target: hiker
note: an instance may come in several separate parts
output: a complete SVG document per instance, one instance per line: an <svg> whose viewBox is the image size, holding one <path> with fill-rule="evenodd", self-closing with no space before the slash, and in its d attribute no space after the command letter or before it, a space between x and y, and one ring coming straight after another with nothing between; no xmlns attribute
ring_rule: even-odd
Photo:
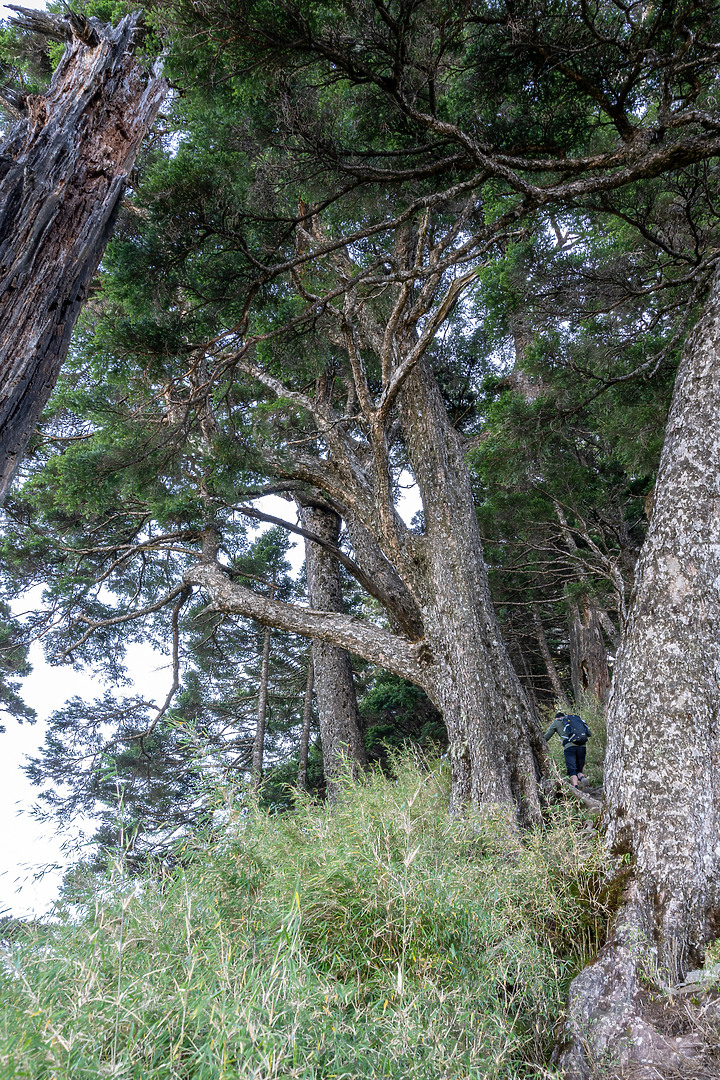
<svg viewBox="0 0 720 1080"><path fill-rule="evenodd" d="M573 787L578 787L581 782L587 779L582 770L585 764L586 750L586 743L591 734L589 729L582 719L576 714L565 714L558 710L553 721L545 735L545 740L549 742L553 734L557 733L562 743L568 776Z"/></svg>

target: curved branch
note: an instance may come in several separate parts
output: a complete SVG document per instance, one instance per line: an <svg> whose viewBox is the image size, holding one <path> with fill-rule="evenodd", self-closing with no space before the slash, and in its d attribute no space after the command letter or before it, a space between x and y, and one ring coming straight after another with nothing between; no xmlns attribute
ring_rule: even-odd
<svg viewBox="0 0 720 1080"><path fill-rule="evenodd" d="M403 631L413 640L419 636L417 620L409 619L403 609L396 610L397 606L394 599L382 586L378 578L369 576L356 562L340 549L313 532L284 520L251 507L235 506L233 510L246 516L280 526L318 545L332 554L369 594L379 601L390 612L395 615Z"/></svg>
<svg viewBox="0 0 720 1080"><path fill-rule="evenodd" d="M179 661L179 618L181 610L192 594L191 586L184 586L173 609L171 624L173 645L172 652L173 681L163 705L157 709L157 714L144 732L139 736L141 748L143 747L143 739L150 736L161 718L165 715L180 684Z"/></svg>
<svg viewBox="0 0 720 1080"><path fill-rule="evenodd" d="M63 650L55 654L55 658L63 660L92 636L93 632L97 629L129 622L159 610L184 591L186 586L182 584L172 589L156 602L143 608L124 614L101 620L92 620L86 616L78 616L78 621L84 622L89 628L83 635Z"/></svg>
<svg viewBox="0 0 720 1080"><path fill-rule="evenodd" d="M367 621L349 615L312 610L263 597L232 581L218 563L203 562L187 571L184 576L184 584L202 586L209 594L212 602L205 611L233 613L253 619L262 624L339 646L408 680L425 688L432 680L428 668L433 662L427 645L424 641L412 643L405 638L391 633Z"/></svg>

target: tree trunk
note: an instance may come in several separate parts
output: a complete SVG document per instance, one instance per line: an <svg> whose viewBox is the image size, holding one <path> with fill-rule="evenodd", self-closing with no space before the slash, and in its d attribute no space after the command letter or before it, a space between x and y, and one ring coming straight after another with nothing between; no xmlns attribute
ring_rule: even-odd
<svg viewBox="0 0 720 1080"><path fill-rule="evenodd" d="M453 798L456 805L466 801L481 804L516 803L522 820L537 821L540 815L538 780L547 763L546 743L504 647L492 604L469 475L459 438L448 418L437 384L425 360L419 362L398 398L400 418L413 472L422 496L426 533L415 547L413 585L423 621L431 665L426 675L425 690L443 714L448 731L453 777Z"/></svg>
<svg viewBox="0 0 720 1080"><path fill-rule="evenodd" d="M346 650L323 641L315 640L312 647L315 690L323 753L323 765L329 799L336 796L336 779L347 761L356 775L368 763L363 742L350 657ZM308 592L312 608L329 612L343 612L342 587L338 562L334 556L316 543L306 541L306 564ZM340 519L334 511L313 505L302 506L302 516L305 527L335 547L339 543Z"/></svg>
<svg viewBox="0 0 720 1080"><path fill-rule="evenodd" d="M533 605L533 622L535 634L543 661L556 699L556 707L560 707L566 712L570 711L569 702L559 677L549 646L537 605Z"/></svg>
<svg viewBox="0 0 720 1080"><path fill-rule="evenodd" d="M312 650L311 646L308 658L308 668L303 713L303 721L299 751L298 779L297 785L300 790L307 790L307 773L309 750L309 742L312 708L312 702L314 683L314 668Z"/></svg>
<svg viewBox="0 0 720 1080"><path fill-rule="evenodd" d="M720 929L720 620L720 283L717 278L706 310L686 342L671 405L648 534L640 556L626 633L617 658L615 679L608 710L608 744L605 769L607 845L613 853L631 858L632 877L611 943L573 983L568 1038L558 1060L568 1076L593 1076L593 1065L604 1054L612 1054L619 1063L641 1057L660 1066L672 1063L666 1043L643 1017L635 999L643 967L673 984L681 981L689 965L702 962L705 945ZM624 1033L639 1033L623 1043Z"/></svg>
<svg viewBox="0 0 720 1080"><path fill-rule="evenodd" d="M391 489L381 447L374 461L374 502L358 499L348 483L338 483L324 461L321 474L308 457L295 467L294 477L316 487L345 517L357 516L398 575L413 602L408 606L403 600L404 621L425 631L419 641L403 633L392 633L373 622L341 613L336 558L324 548L309 542L307 550L321 552L318 565L333 564L327 593L314 587L312 561L309 571L310 610L261 597L230 579L216 560L205 558L185 573L185 582L208 589L214 610L231 611L354 653L421 686L442 714L449 734L453 806L459 810L464 803L514 806L521 822L539 822L541 811L539 779L550 772L546 742L503 644L491 600L469 474L458 434L450 423L436 382L426 361L419 360L397 398L399 416L414 475L421 491L425 521L425 535L409 533L392 509L391 493L381 512L374 510ZM336 734L328 730L329 746L344 745L354 761L363 758L356 721ZM321 671L330 672L328 657L338 654L321 647L314 649L318 707L322 717ZM315 516L305 521L306 529L316 534L326 526ZM337 521L324 537L331 547L337 543ZM328 709L333 713L341 696L330 689ZM363 548L359 543L355 553L362 566ZM392 610L396 597L390 592L386 605ZM348 707L356 716L347 683ZM325 760L335 761L333 749Z"/></svg>
<svg viewBox="0 0 720 1080"><path fill-rule="evenodd" d="M575 603L571 604L571 622L569 639L573 695L577 706L581 707L584 701L589 698L598 702L602 705L606 704L610 688L610 676L605 645L597 610L589 599L584 598L581 606Z"/></svg>
<svg viewBox="0 0 720 1080"><path fill-rule="evenodd" d="M257 788L262 780L266 725L269 675L269 664L271 641L271 630L267 627L264 633L258 704L257 724L253 747L251 774L253 786Z"/></svg>
<svg viewBox="0 0 720 1080"><path fill-rule="evenodd" d="M69 43L46 94L28 96L22 104L27 114L13 129L0 150L0 503L4 498L28 440L57 380L79 312L113 227L129 173L168 87L133 58L140 15L126 16L115 29L74 16L73 22L40 12L41 30L47 33L48 26ZM33 25L34 12L26 12L22 25Z"/></svg>

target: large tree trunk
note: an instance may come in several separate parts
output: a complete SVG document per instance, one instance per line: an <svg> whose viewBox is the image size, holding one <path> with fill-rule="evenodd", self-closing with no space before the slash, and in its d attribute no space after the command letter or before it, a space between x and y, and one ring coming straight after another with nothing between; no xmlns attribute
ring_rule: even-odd
<svg viewBox="0 0 720 1080"><path fill-rule="evenodd" d="M413 472L422 496L425 534L416 546L413 590L421 611L430 661L424 687L443 715L448 731L453 777L453 796L456 803L516 803L524 820L539 820L540 810L538 780L547 762L546 744L504 646L492 604L469 475L458 436L448 418L441 395L427 362L421 359L399 397L399 414Z"/></svg>
<svg viewBox="0 0 720 1080"><path fill-rule="evenodd" d="M607 702L611 683L607 656L598 611L590 599L584 598L581 604L573 603L571 607L571 618L569 639L572 689L576 704L580 708L586 700L591 699L603 705Z"/></svg>
<svg viewBox="0 0 720 1080"><path fill-rule="evenodd" d="M67 352L71 334L109 236L142 139L152 124L167 86L134 59L139 15L126 16L115 29L74 16L73 27L67 19L30 12L24 13L23 26L40 19L39 29L69 42L46 94L29 96L20 103L27 116L15 126L0 150L0 498L2 502L36 423L50 395Z"/></svg>
<svg viewBox="0 0 720 1080"><path fill-rule="evenodd" d="M319 490L350 521L356 515L403 585L400 624L424 636L390 632L368 620L341 614L341 600L313 590L310 570L310 610L266 599L230 580L218 563L206 559L186 572L185 582L206 587L217 610L232 611L355 653L421 686L441 712L448 730L453 781L453 806L514 804L521 822L538 822L540 817L539 777L549 774L549 761L544 737L504 647L492 605L469 475L458 434L449 421L437 384L426 361L419 361L398 396L398 410L412 468L422 496L425 525L424 536L407 532L392 511L374 520L372 507L346 501L345 489L324 466ZM352 726L329 737L329 745L345 745L352 760L362 752ZM315 652L318 706L321 711L321 670L329 671L324 645ZM382 502L388 475L378 452L375 479L377 502ZM305 518L305 530L318 535L326 527L317 517ZM361 541L354 550L362 571L372 571ZM303 464L298 477L311 484L317 475L314 464ZM322 553L337 576L337 562L332 553L312 542L308 548ZM389 612L397 605L398 591L389 583L386 604ZM337 525L321 537L331 549L337 542ZM329 691L329 708L335 711L336 692Z"/></svg>
<svg viewBox="0 0 720 1080"><path fill-rule="evenodd" d="M350 656L347 651L327 642L315 640L312 647L315 693L323 754L323 766L329 799L335 798L336 779L348 762L356 774L368 763L362 737ZM310 541L306 541L306 568L309 599L313 609L331 612L343 612L342 584L337 559L325 549ZM340 519L334 511L317 506L307 505L302 508L303 525L336 548L339 540Z"/></svg>
<svg viewBox="0 0 720 1080"><path fill-rule="evenodd" d="M618 657L608 713L608 744L605 769L607 843L611 852L631 858L632 878L612 939L597 962L579 976L572 987L569 1038L559 1060L568 1076L587 1076L603 1054L612 1054L619 1063L644 1058L661 1066L671 1061L667 1044L643 1018L636 999L642 968L659 970L661 979L677 984L690 966L702 961L705 944L720 930L720 515L720 283L717 279L706 310L685 345L668 421L648 535L640 557L626 633Z"/></svg>

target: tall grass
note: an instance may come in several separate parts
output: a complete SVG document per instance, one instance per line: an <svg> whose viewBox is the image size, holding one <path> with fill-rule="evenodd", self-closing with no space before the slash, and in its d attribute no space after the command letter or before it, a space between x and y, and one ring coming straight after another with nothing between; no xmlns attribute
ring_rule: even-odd
<svg viewBox="0 0 720 1080"><path fill-rule="evenodd" d="M1 966L0 1077L77 1080L111 1077L150 1080L247 1080L392 1077L445 1079L541 1077L568 982L605 930L600 853L568 810L558 811L543 831L520 835L502 812L450 817L446 773L405 759L397 763L394 780L377 773L355 784L349 780L333 810L303 801L290 813L271 815L228 798L220 826L191 851L180 852L182 867L132 880L118 863L82 901L39 930L27 931L7 946Z"/></svg>

